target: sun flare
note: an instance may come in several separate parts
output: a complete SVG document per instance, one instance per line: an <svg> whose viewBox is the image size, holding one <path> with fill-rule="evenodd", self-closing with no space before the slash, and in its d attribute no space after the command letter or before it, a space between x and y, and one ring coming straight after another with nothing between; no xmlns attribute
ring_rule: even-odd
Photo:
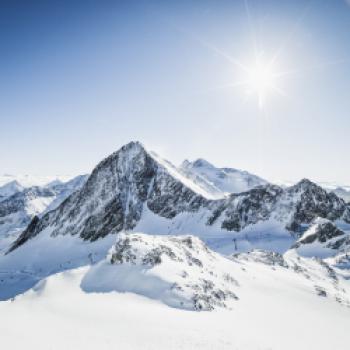
<svg viewBox="0 0 350 350"><path fill-rule="evenodd" d="M263 109L267 96L269 95L274 91L278 90L277 83L278 74L271 63L265 63L261 61L257 60L253 65L247 67L246 71L247 75L247 79L245 83L246 89L249 94L256 94L258 99L259 107Z"/></svg>

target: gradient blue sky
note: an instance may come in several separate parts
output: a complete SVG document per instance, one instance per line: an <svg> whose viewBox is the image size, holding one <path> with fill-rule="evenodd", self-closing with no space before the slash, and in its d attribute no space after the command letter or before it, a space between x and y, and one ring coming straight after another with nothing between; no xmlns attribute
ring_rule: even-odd
<svg viewBox="0 0 350 350"><path fill-rule="evenodd" d="M245 169L267 178L296 180L306 177L319 181L335 181L350 185L349 151L350 147L350 5L344 0L285 1L271 0L248 0L249 17L244 0L218 1L60 1L0 0L0 113L1 123L0 152L0 173L61 174L76 174L88 172L103 158L131 140L139 140L176 164L185 159L205 158L217 165ZM254 57L253 33L260 53L269 58L281 46L277 69L294 71L279 81L287 96L271 96L263 111L259 110L256 98L247 96L243 88L221 88L238 80L240 72L224 55L248 64Z"/></svg>

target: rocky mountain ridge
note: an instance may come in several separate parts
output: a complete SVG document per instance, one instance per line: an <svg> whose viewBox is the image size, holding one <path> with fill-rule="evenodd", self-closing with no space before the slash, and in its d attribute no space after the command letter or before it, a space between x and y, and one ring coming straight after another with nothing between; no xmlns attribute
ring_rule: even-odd
<svg viewBox="0 0 350 350"><path fill-rule="evenodd" d="M344 200L305 179L295 185L285 189L271 184L257 187L243 193L231 194L222 199L213 199L205 192L168 162L153 153L148 151L139 142L131 142L102 161L94 170L82 188L70 196L56 209L35 220L21 235L10 250L14 250L43 231L48 232L53 236L69 234L78 236L85 240L93 241L112 233L133 230L142 219L145 208L157 218L171 220L180 215L190 218L197 214L204 225L225 231L238 232L258 223L271 220L279 222L296 237L319 216L333 221L340 220L350 223L350 209Z"/></svg>

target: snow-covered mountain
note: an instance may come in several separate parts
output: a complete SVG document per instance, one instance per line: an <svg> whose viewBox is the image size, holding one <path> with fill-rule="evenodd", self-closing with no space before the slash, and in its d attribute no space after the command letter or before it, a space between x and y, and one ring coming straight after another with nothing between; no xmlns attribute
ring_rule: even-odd
<svg viewBox="0 0 350 350"><path fill-rule="evenodd" d="M269 184L267 181L259 177L248 172L231 168L218 168L207 161L203 159L198 159L193 162L186 160L180 165L179 169L183 174L194 182L201 186L217 198L221 198L228 194L244 192L256 187Z"/></svg>
<svg viewBox="0 0 350 350"><path fill-rule="evenodd" d="M0 186L0 201L1 201L15 194L16 193L21 191L25 189L24 188L18 181L14 180L7 183L2 186Z"/></svg>
<svg viewBox="0 0 350 350"><path fill-rule="evenodd" d="M334 193L339 197L343 199L345 202L350 203L350 186L329 182L315 182L317 185L323 188L329 192ZM291 181L274 181L274 183L279 185L284 188L294 185L295 184Z"/></svg>
<svg viewBox="0 0 350 350"><path fill-rule="evenodd" d="M208 205L210 199L204 198L205 192L199 193L201 189L183 177L168 163L151 153L146 151L141 144L132 142L125 146L104 160L95 168L82 189L71 196L59 206L56 210L49 212L24 232L11 249L14 249L45 230L47 234L49 228L51 236L63 235L67 234L80 236L82 239L94 241L114 232L133 229L141 219L145 203L150 212L157 216L170 220L182 212L193 213Z"/></svg>
<svg viewBox="0 0 350 350"><path fill-rule="evenodd" d="M0 176L0 187L1 187L11 182L15 182L24 188L33 187L35 186L40 187L44 187L51 183L55 181L62 182L66 182L72 179L74 176L66 175L52 175L54 176L36 175L23 174L21 175L4 174Z"/></svg>
<svg viewBox="0 0 350 350"><path fill-rule="evenodd" d="M74 192L78 190L83 187L84 183L87 181L88 175L79 175L65 182L59 181L61 180L56 180L47 184L46 187L55 192L56 197L50 204L41 214L45 213L57 208L60 204Z"/></svg>
<svg viewBox="0 0 350 350"><path fill-rule="evenodd" d="M32 187L49 188L59 187L60 185L69 188L70 186L74 186L74 183L87 176L85 175L75 177L69 176L48 176L26 175L11 175L7 174L5 175L0 175L0 202L9 197L15 194L24 190Z"/></svg>
<svg viewBox="0 0 350 350"><path fill-rule="evenodd" d="M213 198L212 194L186 176L170 163L144 148L139 142L131 142L99 163L86 181L82 181L82 187L67 197L57 208L35 217L12 245L7 254L0 258L0 267L14 271L25 270L35 271L35 278L25 275L25 287L55 271L81 266L92 260L97 261L105 256L112 243L114 234L123 231L132 231L150 234L193 235L201 237L210 247L225 254L257 248L285 252L306 229L319 217L345 224L350 222L350 209L344 200L305 179L293 186L285 188L269 184L257 187L243 193L231 194L219 199ZM37 256L32 251L41 251ZM10 283L14 283L13 275Z"/></svg>
<svg viewBox="0 0 350 350"><path fill-rule="evenodd" d="M231 231L239 232L253 227L258 224L275 223L280 226L280 230L287 238L291 233L298 235L318 217L350 222L350 210L348 205L334 194L330 193L308 180L302 180L297 184L285 189L269 184L238 194L232 194L222 199L215 200L200 187L186 178L170 164L147 150L139 143L132 142L102 161L94 170L84 186L65 201L55 210L50 211L40 219L35 218L33 222L21 235L10 250L15 249L39 234L43 233L53 237L68 234L92 241L123 230L141 229L141 231L182 234L192 232L199 236L225 234ZM240 235L234 237L240 239Z"/></svg>
<svg viewBox="0 0 350 350"><path fill-rule="evenodd" d="M55 182L44 187L35 186L26 188L22 186L16 181L9 182L0 188L0 192L4 195L0 201L0 251L8 247L25 228L35 216L39 216L46 212L54 209L72 193L80 188L88 176L84 175L75 178L65 183L56 180Z"/></svg>
<svg viewBox="0 0 350 350"><path fill-rule="evenodd" d="M8 241L0 240L3 249L0 253L0 300L12 299L12 302L0 302L0 315L6 315L6 322L0 321L0 329L8 331L14 327L23 334L28 334L54 315L55 324L61 328L63 336L47 335L61 348L109 348L117 335L119 348L140 349L152 339L152 348L193 348L252 349L306 349L315 346L314 332L309 332L310 324L323 334L317 336L317 349L344 349L350 338L345 336L350 312L350 207L342 198L306 179L287 187L264 183L238 193L227 193L202 176L184 171L184 167L178 168L136 142L131 142L99 163L90 176L83 176L66 183L54 181L43 187L14 188L14 193L0 200L0 229L16 232ZM84 337L92 324L92 331L111 335L112 343L106 344L96 341L73 343L65 340L73 329ZM29 323L16 318L19 309L30 312L34 305L40 305ZM18 339L1 333L1 341L13 347ZM46 348L30 342L33 338L29 336L29 347ZM250 336L249 328L254 326L254 337ZM18 340L18 348L23 348L23 341ZM198 324L201 330L193 331ZM286 345L285 338L292 339Z"/></svg>
<svg viewBox="0 0 350 350"><path fill-rule="evenodd" d="M350 209L342 199L307 180L303 180L291 187L284 189L274 185L267 184L239 194L232 194L222 199L216 200L195 183L184 177L170 164L146 149L139 143L132 142L102 161L94 170L82 189L73 194L56 209L35 220L19 238L10 250L14 250L29 240L41 233L55 236L68 234L92 241L123 230L144 229L148 225L151 232L160 227L164 233L185 233L192 232L202 237L205 233L214 234L220 232L234 231L239 232L252 225L269 222L277 222L282 229L297 234L303 230L303 225L309 225L316 217L323 217L333 221L338 219L350 223Z"/></svg>
<svg viewBox="0 0 350 350"><path fill-rule="evenodd" d="M346 202L350 203L350 187L346 186L342 187L338 186L336 188L331 190L334 193L339 197L344 199Z"/></svg>

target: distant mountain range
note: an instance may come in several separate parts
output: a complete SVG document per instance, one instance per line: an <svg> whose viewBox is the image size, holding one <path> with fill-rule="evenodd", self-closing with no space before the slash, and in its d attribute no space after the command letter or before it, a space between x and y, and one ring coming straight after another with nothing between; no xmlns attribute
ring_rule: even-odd
<svg viewBox="0 0 350 350"><path fill-rule="evenodd" d="M17 237L26 227L35 216L40 216L49 211L54 209L58 206L72 193L82 187L87 178L87 175L82 175L65 182L56 179L44 185L38 186L29 186L29 184L36 183L41 183L40 178L37 182L32 176L31 182L20 182L16 179L9 182L0 187L0 252L17 238Z"/></svg>

